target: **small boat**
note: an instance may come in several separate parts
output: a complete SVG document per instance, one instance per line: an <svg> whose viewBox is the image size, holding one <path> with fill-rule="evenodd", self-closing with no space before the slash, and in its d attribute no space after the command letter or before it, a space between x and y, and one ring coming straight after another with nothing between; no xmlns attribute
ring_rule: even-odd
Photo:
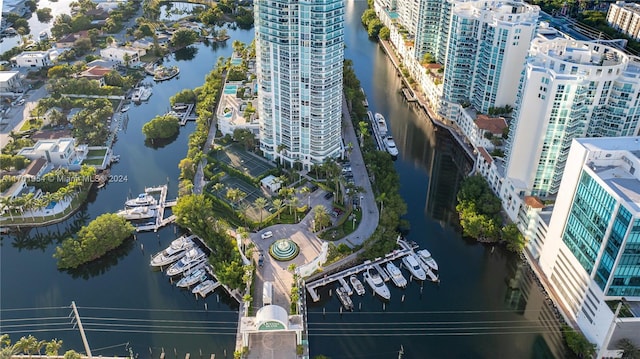
<svg viewBox="0 0 640 359"><path fill-rule="evenodd" d="M136 88L135 88L133 92L131 97L132 101L136 102L147 101L150 97L152 93L152 90L144 86Z"/></svg>
<svg viewBox="0 0 640 359"><path fill-rule="evenodd" d="M171 242L171 244L167 248L153 256L150 262L150 266L163 266L168 265L180 259L185 255L185 251L193 246L193 242L190 238L185 236L181 236Z"/></svg>
<svg viewBox="0 0 640 359"><path fill-rule="evenodd" d="M374 117L376 122L375 125L377 129L379 136L382 137L386 136L388 129L386 122L386 121L383 115L379 113L375 113Z"/></svg>
<svg viewBox="0 0 640 359"><path fill-rule="evenodd" d="M389 300L391 295L389 289L386 285L378 272L373 268L369 268L364 274L364 279L374 291L378 295L384 299Z"/></svg>
<svg viewBox="0 0 640 359"><path fill-rule="evenodd" d="M185 104L176 104L171 108L175 111L182 111L187 110L189 106Z"/></svg>
<svg viewBox="0 0 640 359"><path fill-rule="evenodd" d="M392 155L393 157L397 156L399 152L397 148L396 144L392 136L386 136L383 141L386 149L388 153Z"/></svg>
<svg viewBox="0 0 640 359"><path fill-rule="evenodd" d="M192 293L197 294L203 297L204 297L215 289L220 285L220 283L210 279L202 282L192 289Z"/></svg>
<svg viewBox="0 0 640 359"><path fill-rule="evenodd" d="M125 202L125 207L129 207L153 206L157 204L157 200L152 196L146 193L140 193L136 198L130 199Z"/></svg>
<svg viewBox="0 0 640 359"><path fill-rule="evenodd" d="M197 283L207 280L206 272L204 268L200 268L193 271L178 281L176 285L183 288L189 287Z"/></svg>
<svg viewBox="0 0 640 359"><path fill-rule="evenodd" d="M403 288L407 286L407 281L405 277L403 275L400 269L392 262L388 262L386 266L386 269L395 285L400 288Z"/></svg>
<svg viewBox="0 0 640 359"><path fill-rule="evenodd" d="M365 289L362 283L357 277L356 275L351 275L350 278L350 282L357 294L361 296L365 294Z"/></svg>
<svg viewBox="0 0 640 359"><path fill-rule="evenodd" d="M169 276L173 276L184 273L186 271L188 271L200 264L206 261L206 255L201 249L196 247L197 248L192 248L187 251L184 257L177 262L171 265L168 269L166 273Z"/></svg>
<svg viewBox="0 0 640 359"><path fill-rule="evenodd" d="M149 207L139 206L141 207L128 208L117 212L117 215L129 220L134 220L152 218L156 216L156 210Z"/></svg>
<svg viewBox="0 0 640 359"><path fill-rule="evenodd" d="M352 311L354 307L353 303L350 297L344 288L340 287L338 287L336 291L336 293L345 310L347 310Z"/></svg>
<svg viewBox="0 0 640 359"><path fill-rule="evenodd" d="M416 259L414 255L410 254L402 258L402 262L412 275L414 277L419 280L426 280L426 274L421 265L419 264L418 259Z"/></svg>
<svg viewBox="0 0 640 359"><path fill-rule="evenodd" d="M131 108L127 105L126 105L121 108L121 112L124 113L126 112Z"/></svg>
<svg viewBox="0 0 640 359"><path fill-rule="evenodd" d="M113 163L118 162L120 159L120 155L112 155L110 161Z"/></svg>
<svg viewBox="0 0 640 359"><path fill-rule="evenodd" d="M436 271L438 270L438 266L437 262L433 259L430 253L427 249L423 249L416 252L419 258L433 270Z"/></svg>

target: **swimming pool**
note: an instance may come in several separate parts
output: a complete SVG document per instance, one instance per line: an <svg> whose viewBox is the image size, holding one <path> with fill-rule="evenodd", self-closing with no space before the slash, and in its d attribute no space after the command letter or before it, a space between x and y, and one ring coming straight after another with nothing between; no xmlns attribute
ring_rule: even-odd
<svg viewBox="0 0 640 359"><path fill-rule="evenodd" d="M223 93L229 95L235 95L237 92L237 85L226 85L224 88Z"/></svg>
<svg viewBox="0 0 640 359"><path fill-rule="evenodd" d="M232 65L237 66L242 64L242 58L232 58L230 62L231 62Z"/></svg>
<svg viewBox="0 0 640 359"><path fill-rule="evenodd" d="M47 210L53 209L56 205L57 203L56 201L52 201L44 208Z"/></svg>

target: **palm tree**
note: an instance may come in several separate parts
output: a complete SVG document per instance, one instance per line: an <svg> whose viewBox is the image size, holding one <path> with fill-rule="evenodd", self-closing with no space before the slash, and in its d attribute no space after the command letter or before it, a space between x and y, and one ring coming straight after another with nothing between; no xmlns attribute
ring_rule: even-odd
<svg viewBox="0 0 640 359"><path fill-rule="evenodd" d="M258 209L260 213L260 218L259 227L263 226L262 225L263 213L264 208L267 206L268 202L264 197L260 197L256 199L254 203L255 205Z"/></svg>
<svg viewBox="0 0 640 359"><path fill-rule="evenodd" d="M212 187L212 188L216 194L217 195L218 195L220 191L224 188L224 184L219 182L216 182Z"/></svg>
<svg viewBox="0 0 640 359"><path fill-rule="evenodd" d="M23 337L18 340L14 345L14 349L15 349L19 352L21 352L30 356L37 351L38 342L36 338L31 335L27 337Z"/></svg>
<svg viewBox="0 0 640 359"><path fill-rule="evenodd" d="M310 207L310 191L309 187L305 186L302 186L299 191L303 196L306 195L307 195L308 203L308 207Z"/></svg>
<svg viewBox="0 0 640 359"><path fill-rule="evenodd" d="M12 212L14 199L11 197L4 197L0 198L0 207L3 214L7 210L9 214L12 221L13 221L13 214Z"/></svg>
<svg viewBox="0 0 640 359"><path fill-rule="evenodd" d="M384 202L387 198L387 197L386 193L382 193L377 196L379 197L376 197L376 201L380 203L380 214L382 214L384 206Z"/></svg>
<svg viewBox="0 0 640 359"><path fill-rule="evenodd" d="M358 124L358 126L360 134L360 141L362 147L365 135L366 134L368 134L368 123L364 121L359 121Z"/></svg>
<svg viewBox="0 0 640 359"><path fill-rule="evenodd" d="M280 199L275 199L272 203L275 211L278 213L278 220L280 220L280 211L284 206L284 202Z"/></svg>
<svg viewBox="0 0 640 359"><path fill-rule="evenodd" d="M299 201L298 197L294 196L293 196L289 199L288 203L289 201L290 215L293 208L296 208L295 212L294 210L295 216L295 220L297 223L297 207L299 203Z"/></svg>
<svg viewBox="0 0 640 359"><path fill-rule="evenodd" d="M58 340L57 338L55 339L50 340L52 341L47 342L45 348L45 352L47 356L57 356L59 351L63 344L62 340Z"/></svg>

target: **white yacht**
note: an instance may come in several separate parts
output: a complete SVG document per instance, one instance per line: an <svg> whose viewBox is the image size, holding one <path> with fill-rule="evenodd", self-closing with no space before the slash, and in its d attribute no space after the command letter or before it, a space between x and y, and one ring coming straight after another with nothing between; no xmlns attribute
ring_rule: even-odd
<svg viewBox="0 0 640 359"><path fill-rule="evenodd" d="M156 210L150 207L140 206L141 207L128 208L117 212L117 216L118 215L128 220L135 220L152 218L156 216Z"/></svg>
<svg viewBox="0 0 640 359"><path fill-rule="evenodd" d="M130 106L126 105L122 107L120 111L123 113L127 112L130 108Z"/></svg>
<svg viewBox="0 0 640 359"><path fill-rule="evenodd" d="M186 250L191 248L194 244L190 237L185 236L181 236L171 242L171 244L167 248L153 256L150 262L150 266L163 266L168 265L178 260L184 256Z"/></svg>
<svg viewBox="0 0 640 359"><path fill-rule="evenodd" d="M157 204L157 200L152 196L146 193L140 193L136 198L130 199L125 202L125 205L128 207L152 206Z"/></svg>
<svg viewBox="0 0 640 359"><path fill-rule="evenodd" d="M430 253L427 249L423 249L416 252L419 258L433 270L436 271L438 270L438 266L437 262L433 259Z"/></svg>
<svg viewBox="0 0 640 359"><path fill-rule="evenodd" d="M189 274L184 277L177 282L176 285L183 288L189 287L197 283L207 280L206 272L203 267L198 269L194 270Z"/></svg>
<svg viewBox="0 0 640 359"><path fill-rule="evenodd" d="M361 296L365 294L365 289L362 283L357 277L356 275L351 275L350 278L350 282L357 294Z"/></svg>
<svg viewBox="0 0 640 359"><path fill-rule="evenodd" d="M196 247L188 250L183 258L169 267L166 273L169 276L174 276L185 272L206 261L207 256L201 249Z"/></svg>
<svg viewBox="0 0 640 359"><path fill-rule="evenodd" d="M386 149L388 153L395 157L399 154L396 144L392 136L386 136L383 141Z"/></svg>
<svg viewBox="0 0 640 359"><path fill-rule="evenodd" d="M343 287L339 287L336 289L336 293L342 305L345 309L346 310L352 311L354 307L353 303L350 297L346 291Z"/></svg>
<svg viewBox="0 0 640 359"><path fill-rule="evenodd" d="M402 261L405 266L410 272L412 276L419 280L426 280L426 274L421 265L419 264L418 259L416 259L414 255L410 254L402 258Z"/></svg>
<svg viewBox="0 0 640 359"><path fill-rule="evenodd" d="M135 88L133 92L132 93L132 101L136 102L147 101L150 97L152 93L151 89L145 86L140 86L142 87Z"/></svg>
<svg viewBox="0 0 640 359"><path fill-rule="evenodd" d="M210 279L202 282L192 289L192 293L205 297L208 294L217 288L220 284L220 283Z"/></svg>
<svg viewBox="0 0 640 359"><path fill-rule="evenodd" d="M407 285L407 281L405 277L403 275L401 271L394 263L390 261L386 264L386 269L395 285L400 288L405 288Z"/></svg>
<svg viewBox="0 0 640 359"><path fill-rule="evenodd" d="M374 291L377 294L384 299L389 300L391 295L389 289L386 285L378 272L373 268L369 268L364 274L364 279Z"/></svg>
<svg viewBox="0 0 640 359"><path fill-rule="evenodd" d="M375 119L375 129L376 127L378 133L381 138L387 135L388 129L386 122L386 121L383 115L379 113L375 113L374 117Z"/></svg>

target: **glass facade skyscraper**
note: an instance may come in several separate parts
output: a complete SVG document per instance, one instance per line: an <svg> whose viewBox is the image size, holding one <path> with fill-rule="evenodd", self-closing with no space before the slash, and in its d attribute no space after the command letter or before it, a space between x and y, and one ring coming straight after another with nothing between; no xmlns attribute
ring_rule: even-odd
<svg viewBox="0 0 640 359"><path fill-rule="evenodd" d="M258 97L258 114L260 125L260 147L265 157L291 164L299 163L308 169L312 164L322 163L325 158L339 156L343 150L341 138L342 90L344 48L344 0L301 1L291 0L255 0L255 19Z"/></svg>

